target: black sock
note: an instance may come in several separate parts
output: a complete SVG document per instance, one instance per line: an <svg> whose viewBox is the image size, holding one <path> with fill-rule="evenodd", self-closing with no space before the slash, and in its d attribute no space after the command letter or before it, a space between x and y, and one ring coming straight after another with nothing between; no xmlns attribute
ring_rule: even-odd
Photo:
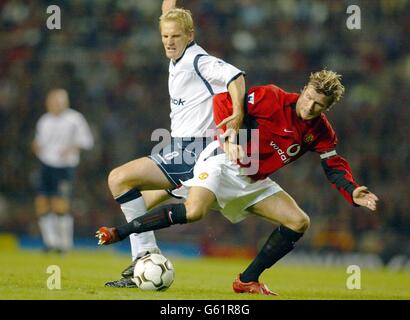
<svg viewBox="0 0 410 320"><path fill-rule="evenodd" d="M261 250L256 257L244 272L240 276L240 281L245 282L258 281L259 276L265 269L269 268L294 248L294 244L302 237L303 233L299 233L281 225L273 231Z"/></svg>
<svg viewBox="0 0 410 320"><path fill-rule="evenodd" d="M168 227L174 224L183 224L187 223L186 213L186 209L184 204L169 204L171 205L162 206L158 208L154 209L147 213L135 219L128 223L117 228L118 234L121 240L133 233L142 233L148 231L160 229Z"/></svg>

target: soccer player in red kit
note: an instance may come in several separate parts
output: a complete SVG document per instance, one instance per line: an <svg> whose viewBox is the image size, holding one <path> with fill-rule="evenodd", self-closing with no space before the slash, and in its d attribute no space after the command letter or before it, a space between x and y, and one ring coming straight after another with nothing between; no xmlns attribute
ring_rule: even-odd
<svg viewBox="0 0 410 320"><path fill-rule="evenodd" d="M153 210L125 225L115 228L101 227L97 233L99 244L109 244L122 240L130 234L163 228L175 224L191 222L201 219L210 208L218 208L224 216L234 223L242 220L252 213L265 218L279 225L271 234L259 253L245 271L241 273L233 283L233 290L238 293L254 293L268 295L275 295L266 286L258 281L260 274L292 250L309 226L310 220L307 214L297 205L296 201L268 176L285 165L297 159L308 151L314 151L320 155L322 166L328 179L351 204L366 207L374 212L378 200L377 196L355 182L349 164L336 153L336 135L324 113L330 109L343 96L344 88L340 81L341 76L332 71L322 70L311 75L308 83L300 94L288 93L274 85L260 86L249 89L247 97L247 114L244 122L247 129L258 129L259 138L248 141L245 147L245 151L251 160L251 167L256 168L255 172L244 174L249 167L229 160L227 154L223 153L219 141L214 141L202 152L195 166L193 178L183 183L184 187L189 189L185 204L172 204ZM214 97L214 117L217 124L232 112L231 102L227 94L220 94ZM254 143L258 146L256 155L252 147ZM240 148L232 143L231 148Z"/></svg>
<svg viewBox="0 0 410 320"><path fill-rule="evenodd" d="M323 111L327 110L327 96L322 103L314 99L316 92L313 86L305 87L303 94L289 93L274 85L252 87L248 92L247 101L247 114L246 125L247 129L259 129L258 149L252 147L253 140L248 140L247 151L249 158L258 162L258 172L250 176L255 180L264 179L285 165L296 160L308 151L313 151L320 154L322 166L329 180L349 202L353 203L352 195L353 191L358 185L353 178L350 167L346 160L337 154L336 149L337 139L334 131ZM229 94L223 93L214 97L214 114L215 122L219 123L228 115L233 114ZM297 110L296 106L299 98L301 105ZM252 154L250 150L256 150L257 154Z"/></svg>

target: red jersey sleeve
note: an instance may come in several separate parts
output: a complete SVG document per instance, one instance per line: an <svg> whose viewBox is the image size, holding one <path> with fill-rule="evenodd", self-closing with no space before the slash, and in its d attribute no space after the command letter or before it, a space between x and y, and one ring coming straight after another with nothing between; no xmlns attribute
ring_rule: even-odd
<svg viewBox="0 0 410 320"><path fill-rule="evenodd" d="M232 105L231 98L228 92L218 94L213 97L213 108L214 120L217 126L222 120L223 120L231 115L232 115L233 111ZM221 129L224 133L226 129L226 126L224 126Z"/></svg>
<svg viewBox="0 0 410 320"><path fill-rule="evenodd" d="M352 195L355 188L359 186L354 180L349 163L342 157L338 155L336 151L337 137L332 127L324 115L322 115L320 125L318 128L318 137L317 142L313 147L314 151L320 154L321 162L322 167L329 181L344 197L348 202L356 206L357 206L353 201Z"/></svg>

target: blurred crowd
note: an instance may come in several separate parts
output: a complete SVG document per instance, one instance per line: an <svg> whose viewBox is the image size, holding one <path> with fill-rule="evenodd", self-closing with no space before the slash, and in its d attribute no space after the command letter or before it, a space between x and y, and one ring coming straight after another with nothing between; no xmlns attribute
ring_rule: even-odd
<svg viewBox="0 0 410 320"><path fill-rule="evenodd" d="M409 172L410 74L410 0L359 0L354 2L361 10L361 30L349 30L345 24L349 14L345 11L352 1L298 0L192 0L178 1L180 5L191 10L196 22L196 42L208 51L246 71L248 86L274 83L289 91L300 91L311 73L325 67L342 74L346 92L345 97L328 115L338 135L339 141L338 152L348 159L358 182L369 187L380 199L378 213L350 206L327 182L317 155L308 155L271 177L289 192L311 217L312 225L299 246L317 250L356 251L380 254L386 261L395 254L409 254L410 222ZM77 237L91 237L98 226L123 222L123 216L109 192L106 181L110 170L126 161L149 154L155 142L151 140L151 132L157 128L169 128L168 62L163 52L158 26L161 0L62 0L57 3L44 0L0 0L0 231L38 235L32 203L37 162L30 150L35 122L45 110L44 102L46 90L58 86L68 90L73 108L82 112L91 124L97 143L96 148L83 154L75 185L74 212ZM232 243L243 246L258 246L270 233L273 226L259 219L251 218L236 225L229 224L219 213L211 213L203 222L158 231L160 240ZM57 4L61 9L61 30L47 30L47 6Z"/></svg>

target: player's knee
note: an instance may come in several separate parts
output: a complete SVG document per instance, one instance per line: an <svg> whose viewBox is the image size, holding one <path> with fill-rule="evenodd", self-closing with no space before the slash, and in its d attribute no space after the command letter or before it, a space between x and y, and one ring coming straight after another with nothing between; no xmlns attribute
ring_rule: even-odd
<svg viewBox="0 0 410 320"><path fill-rule="evenodd" d="M40 196L35 199L35 208L36 214L37 216L41 216L46 214L51 210L49 201L46 197L42 196Z"/></svg>
<svg viewBox="0 0 410 320"><path fill-rule="evenodd" d="M292 224L293 224L293 229L294 231L303 233L304 232L309 228L310 224L310 219L308 215L306 213L302 212L298 212L298 213L295 217Z"/></svg>
<svg viewBox="0 0 410 320"><path fill-rule="evenodd" d="M127 178L121 167L119 167L114 169L109 173L108 180L108 185L111 191L115 193L114 191L121 187L126 181L126 177Z"/></svg>
<svg viewBox="0 0 410 320"><path fill-rule="evenodd" d="M206 215L206 211L200 203L196 203L187 201L185 204L186 210L186 214L187 220L189 223L197 221L201 219Z"/></svg>

